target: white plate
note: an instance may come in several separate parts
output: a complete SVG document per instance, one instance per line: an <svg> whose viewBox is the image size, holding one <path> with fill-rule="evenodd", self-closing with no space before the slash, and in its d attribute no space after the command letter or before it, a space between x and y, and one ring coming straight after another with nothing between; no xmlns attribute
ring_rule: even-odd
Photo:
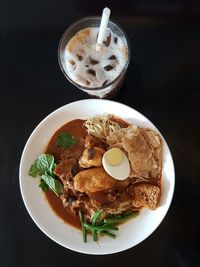
<svg viewBox="0 0 200 267"><path fill-rule="evenodd" d="M163 137L163 141L164 148L163 153L163 189L160 206L154 211L143 209L138 217L120 226L115 240L108 237L104 237L100 238L98 243L93 242L91 236L86 244L82 242L82 236L80 231L63 222L53 211L45 199L44 195L38 185L40 179L35 179L27 175L30 166L43 151L54 132L67 122L79 118L84 119L105 113L115 114L130 123L134 123L141 127L149 127L159 132L155 126L145 117L135 110L123 104L117 102L105 100L96 100L90 99L74 102L66 105L58 109L45 118L36 128L28 139L21 158L20 167L20 183L21 193L26 207L30 215L39 228L49 237L60 245L75 251L88 254L107 254L116 253L132 247L138 244L148 237L159 225L165 216L169 208L173 196L175 180L174 167L172 157L169 149Z"/></svg>

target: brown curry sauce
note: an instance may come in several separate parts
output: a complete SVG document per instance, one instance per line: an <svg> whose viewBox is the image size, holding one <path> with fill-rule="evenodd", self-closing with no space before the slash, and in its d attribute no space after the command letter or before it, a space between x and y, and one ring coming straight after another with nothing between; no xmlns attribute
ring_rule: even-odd
<svg viewBox="0 0 200 267"><path fill-rule="evenodd" d="M84 120L77 119L72 121L71 121L62 126L61 128L56 131L50 140L45 151L45 153L47 153L53 155L55 159L55 162L58 163L61 161L63 156L65 156L65 149L58 146L57 143L57 139L60 134L64 132L68 133L76 140L76 144L75 144L68 148L70 153L77 153L77 151L82 152L84 148L83 145L83 141L85 138L87 133L83 125L84 121ZM61 199L55 195L52 191L48 191L44 193L49 204L55 213L67 223L81 230L81 226L79 218L67 208L63 207L63 205Z"/></svg>

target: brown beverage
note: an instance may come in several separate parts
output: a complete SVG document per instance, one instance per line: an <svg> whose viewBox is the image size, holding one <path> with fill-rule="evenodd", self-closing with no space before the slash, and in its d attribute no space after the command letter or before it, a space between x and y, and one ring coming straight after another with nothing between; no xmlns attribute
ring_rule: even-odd
<svg viewBox="0 0 200 267"><path fill-rule="evenodd" d="M89 27L84 27L68 38L66 43L65 33L63 38L61 39L60 50L60 64L63 71L67 78L80 89L93 96L101 98L106 98L114 96L119 89L123 81L124 76L130 57L130 52L127 40L124 33L113 23L109 21L104 40L100 50L96 50L96 45L99 27L92 25ZM86 18L87 19L91 20L93 18ZM115 27L110 26L115 25Z"/></svg>

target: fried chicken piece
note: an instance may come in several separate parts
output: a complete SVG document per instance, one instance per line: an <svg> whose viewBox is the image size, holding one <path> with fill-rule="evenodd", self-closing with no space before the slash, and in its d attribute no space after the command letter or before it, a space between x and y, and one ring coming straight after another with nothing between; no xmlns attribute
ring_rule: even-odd
<svg viewBox="0 0 200 267"><path fill-rule="evenodd" d="M97 167L99 168L94 168L86 170L84 170L78 173L74 178L74 189L80 192L95 192L108 189L114 187L117 182L117 180L108 175L103 168L104 167Z"/></svg>
<svg viewBox="0 0 200 267"><path fill-rule="evenodd" d="M79 161L79 165L83 168L95 167L99 167L102 166L102 158L105 151L104 149L97 147L90 147L92 148L85 149L82 156L81 157Z"/></svg>

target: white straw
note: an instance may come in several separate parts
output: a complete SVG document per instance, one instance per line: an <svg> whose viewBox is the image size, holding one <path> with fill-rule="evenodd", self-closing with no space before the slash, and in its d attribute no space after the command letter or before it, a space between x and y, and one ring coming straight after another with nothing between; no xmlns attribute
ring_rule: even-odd
<svg viewBox="0 0 200 267"><path fill-rule="evenodd" d="M111 13L110 9L106 7L106 8L103 9L103 11L100 25L99 30L98 37L97 41L96 50L99 51L104 39L106 30L107 29L107 25L109 20L110 14Z"/></svg>

